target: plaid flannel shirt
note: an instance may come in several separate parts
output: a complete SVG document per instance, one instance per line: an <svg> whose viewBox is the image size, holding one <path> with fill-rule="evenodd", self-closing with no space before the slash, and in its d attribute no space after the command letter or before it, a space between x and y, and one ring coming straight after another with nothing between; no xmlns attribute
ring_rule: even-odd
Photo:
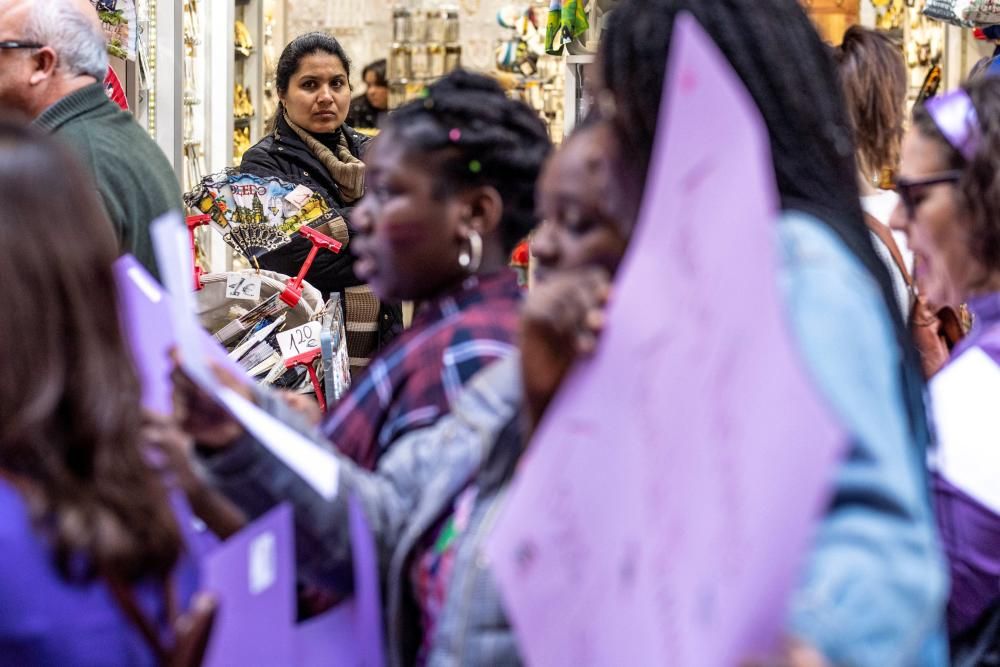
<svg viewBox="0 0 1000 667"><path fill-rule="evenodd" d="M410 329L405 332L378 357L324 421L321 430L337 448L364 468L372 470L391 444L407 432L428 426L449 412L465 383L489 364L514 352L521 294L514 272L505 270L487 277L471 277L457 290L421 307Z"/></svg>

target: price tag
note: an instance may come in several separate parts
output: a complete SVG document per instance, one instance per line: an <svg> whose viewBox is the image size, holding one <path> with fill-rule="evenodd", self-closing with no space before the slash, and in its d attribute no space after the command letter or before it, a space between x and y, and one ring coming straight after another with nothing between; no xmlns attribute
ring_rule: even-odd
<svg viewBox="0 0 1000 667"><path fill-rule="evenodd" d="M262 282L261 276L235 273L227 275L226 296L232 299L256 301L260 297Z"/></svg>
<svg viewBox="0 0 1000 667"><path fill-rule="evenodd" d="M294 329L276 334L283 360L287 361L314 351L320 347L321 324L317 322L310 322Z"/></svg>
<svg viewBox="0 0 1000 667"><path fill-rule="evenodd" d="M314 194L313 190L303 185L299 185L293 190L285 196L285 200L291 204L296 209L301 209L309 198Z"/></svg>

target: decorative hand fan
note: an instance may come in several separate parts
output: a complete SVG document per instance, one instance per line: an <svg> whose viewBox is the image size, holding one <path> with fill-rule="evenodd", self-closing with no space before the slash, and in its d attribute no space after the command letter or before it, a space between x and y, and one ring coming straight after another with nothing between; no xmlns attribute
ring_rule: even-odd
<svg viewBox="0 0 1000 667"><path fill-rule="evenodd" d="M258 177L230 169L206 177L197 188L184 197L188 206L210 216L212 226L222 235L225 242L253 263L262 255L288 244L303 225L318 228L338 217L321 195L304 186L297 186L275 178Z"/></svg>

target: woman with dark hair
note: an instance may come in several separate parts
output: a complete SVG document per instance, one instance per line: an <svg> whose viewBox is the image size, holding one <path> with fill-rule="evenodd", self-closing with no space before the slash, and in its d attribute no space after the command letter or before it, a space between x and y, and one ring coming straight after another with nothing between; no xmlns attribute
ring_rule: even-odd
<svg viewBox="0 0 1000 667"><path fill-rule="evenodd" d="M1000 184L1000 79L982 76L954 92L916 107L912 126L904 139L897 187L902 201L892 216L892 228L905 233L918 260L917 286L929 300L938 303L967 303L974 317L973 329L952 353L952 361L970 350L980 350L996 362L1000 362ZM949 629L954 637L970 629L988 607L1000 600L1000 558L996 549L1000 535L1000 517L973 487L966 486L964 476L949 468L935 473L935 493L939 523L951 567L952 584L948 610ZM984 453L983 466L993 465L994 459Z"/></svg>
<svg viewBox="0 0 1000 667"><path fill-rule="evenodd" d="M351 105L351 111L348 122L352 127L370 130L379 128L383 117L388 112L389 91L386 73L387 62L384 58L368 64L362 71L362 78L366 86L365 93L353 99Z"/></svg>
<svg viewBox="0 0 1000 667"><path fill-rule="evenodd" d="M305 278L327 298L334 292L342 293L347 323L347 336L352 369L362 370L376 351L399 332L402 312L395 306L383 305L354 273L355 257L350 243L353 233L348 223L351 211L365 191L365 165L362 158L368 139L345 124L351 106L350 71L351 63L338 40L320 31L298 36L284 48L276 66L275 85L279 98L279 104L268 135L244 154L239 169L243 172L264 177L277 177L291 183L304 185L323 196L330 207L344 216L332 223L329 233L346 246L340 253L321 252L317 257ZM297 274L313 246L308 240L296 235L290 243L261 257L259 261L261 268L292 276Z"/></svg>
<svg viewBox="0 0 1000 667"><path fill-rule="evenodd" d="M0 544L4 565L0 570L0 663L7 665L154 665L160 661L126 611L129 600L157 631L167 633L167 626L157 627L176 604L174 571L182 552L181 532L169 506L166 490L145 456L139 382L116 313L116 283L111 269L119 250L91 181L67 151L22 126L0 118L0 310L0 346L5 364L0 382Z"/></svg>
<svg viewBox="0 0 1000 667"><path fill-rule="evenodd" d="M901 50L886 34L853 25L844 35L842 44L833 51L855 144L859 186L866 222L872 231L875 250L888 268L899 307L905 320L909 318L911 299L908 281L913 269L912 256L907 249L903 235L893 235L888 227L889 217L899 200L894 190L880 189L886 175L894 173L898 165L906 105L907 74Z"/></svg>

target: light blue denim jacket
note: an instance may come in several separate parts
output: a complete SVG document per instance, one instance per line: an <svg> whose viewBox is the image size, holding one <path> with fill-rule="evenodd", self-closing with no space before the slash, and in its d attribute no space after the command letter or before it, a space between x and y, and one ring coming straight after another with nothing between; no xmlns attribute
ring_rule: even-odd
<svg viewBox="0 0 1000 667"><path fill-rule="evenodd" d="M853 441L836 474L831 505L820 526L802 584L792 600L790 632L814 645L835 665L885 667L909 665L934 666L948 664L942 622L947 590L946 570L932 514L923 443L915 443L908 426L902 398L898 348L884 302L876 283L828 227L805 214L787 213L779 226L782 260L781 282L792 326L810 371Z"/></svg>
<svg viewBox="0 0 1000 667"><path fill-rule="evenodd" d="M815 646L834 664L854 667L935 666L947 664L942 622L946 595L946 576L930 506L922 449L908 429L901 397L898 352L886 306L874 281L827 227L808 215L786 214L777 228L781 263L779 274L792 326L809 370L854 439L836 474L830 510L818 525L816 541L790 612L789 633ZM471 380L452 413L430 428L412 433L395 443L374 475L343 461L339 497L327 503L258 444L246 441L207 462L222 490L255 517L283 499L294 505L300 574L349 592L350 560L346 497L355 493L365 506L378 541L385 574L390 665L403 666L401 644L411 643L418 619L407 601L410 594L405 566L425 533L490 456L497 435L516 412L521 397L517 358L500 361ZM521 659L480 544L491 527L491 518L502 492L478 500L472 523L459 546L447 600L439 618L428 664L438 667L458 665L517 665ZM271 412L282 413L283 403L270 402Z"/></svg>

